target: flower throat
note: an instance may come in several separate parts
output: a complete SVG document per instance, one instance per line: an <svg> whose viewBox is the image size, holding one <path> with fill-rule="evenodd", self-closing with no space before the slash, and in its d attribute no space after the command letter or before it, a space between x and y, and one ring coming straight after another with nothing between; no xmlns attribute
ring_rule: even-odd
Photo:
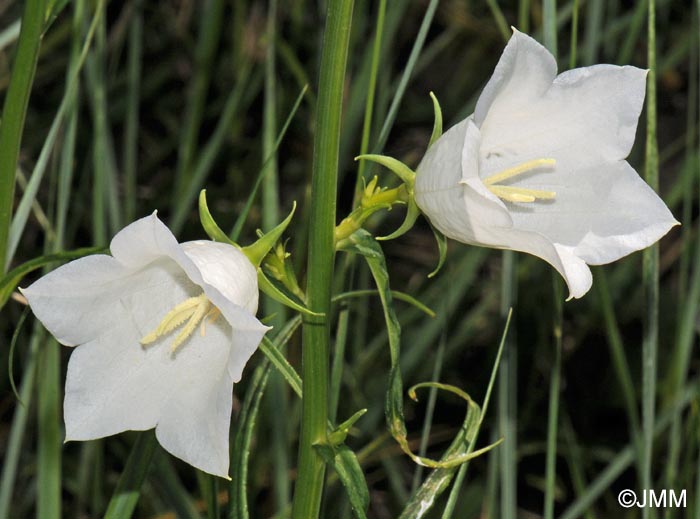
<svg viewBox="0 0 700 519"><path fill-rule="evenodd" d="M189 298L177 305L169 312L165 316L154 330L143 337L139 342L144 346L152 343L162 336L164 336L185 323L181 330L175 338L170 348L173 354L183 342L193 333L197 326L201 321L201 328L200 332L203 337L206 333L206 323L209 318L213 323L221 313L219 309L211 303L204 293L198 296Z"/></svg>

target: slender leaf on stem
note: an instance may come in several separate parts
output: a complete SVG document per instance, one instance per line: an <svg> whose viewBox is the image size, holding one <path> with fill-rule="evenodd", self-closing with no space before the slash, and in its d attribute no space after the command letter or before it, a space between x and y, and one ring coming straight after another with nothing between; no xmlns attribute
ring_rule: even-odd
<svg viewBox="0 0 700 519"><path fill-rule="evenodd" d="M396 290L391 290L392 298L406 302L410 304L419 310L432 318L436 317L435 312L409 294L404 293ZM337 295L332 298L332 303L337 303L349 298L362 297L372 295L379 295L379 291L371 289L367 289L365 290L358 290L346 292Z"/></svg>
<svg viewBox="0 0 700 519"><path fill-rule="evenodd" d="M426 511L432 504L434 500L448 485L456 468L467 461L493 448L493 444L477 451L468 451L474 432L469 424L478 423L479 408L466 393L452 386L433 383L426 384L456 393L468 402L468 411L465 424L440 461L425 458L413 454L408 443L403 410L403 389L399 361L401 328L393 306L391 293L385 259L380 244L366 231L361 229L339 244L340 250L360 254L365 258L372 274L380 294L389 341L391 364L391 368L385 406L386 419L390 431L404 452L418 464L437 469L431 476L430 483L423 485L405 508L403 517L422 517L414 514ZM427 386L420 383L409 391L410 397L415 398L415 388Z"/></svg>
<svg viewBox="0 0 700 519"><path fill-rule="evenodd" d="M256 369L252 375L236 423L232 437L231 460L231 467L235 467L229 487L229 501L230 505L228 518L233 519L246 519L250 518L247 493L248 463L255 425L262 397L265 390L272 365L268 356ZM271 350L277 351L287 343L300 324L300 320L295 318L286 323L280 330L272 342L265 345Z"/></svg>
<svg viewBox="0 0 700 519"><path fill-rule="evenodd" d="M283 377L284 377L298 397L302 398L302 382L301 378L279 350L267 337L264 337L260 345L260 349Z"/></svg>
<svg viewBox="0 0 700 519"><path fill-rule="evenodd" d="M367 517L366 512L369 505L370 496L366 481L361 467L356 456L347 446L343 445L334 446L328 445L315 445L317 450L327 463L332 466L345 488L356 519L364 519Z"/></svg>

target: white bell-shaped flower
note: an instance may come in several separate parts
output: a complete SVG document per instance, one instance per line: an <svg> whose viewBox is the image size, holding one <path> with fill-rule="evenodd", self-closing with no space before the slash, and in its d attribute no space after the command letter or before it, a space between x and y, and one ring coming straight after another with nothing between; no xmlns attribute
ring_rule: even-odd
<svg viewBox="0 0 700 519"><path fill-rule="evenodd" d="M222 477L228 477L229 459L229 433L232 409L232 386L240 379L244 367L268 329L255 316L258 304L257 270L241 251L231 245L209 241L193 241L180 244L154 213L127 226L114 237L110 246L112 255L93 255L69 263L53 271L22 291L36 316L61 344L77 347L70 357L67 374L64 407L66 440L92 440L128 430L147 430L155 427L157 440L167 451L197 468Z"/></svg>
<svg viewBox="0 0 700 519"><path fill-rule="evenodd" d="M663 202L625 160L631 150L645 94L646 71L632 66L599 65L571 70L557 76L556 60L544 47L526 35L515 30L477 103L474 114L449 130L431 146L417 169L414 192L417 205L437 229L447 236L465 243L521 251L541 257L555 267L567 282L571 297L580 298L591 288L592 278L588 265L606 264L654 243L678 223Z"/></svg>

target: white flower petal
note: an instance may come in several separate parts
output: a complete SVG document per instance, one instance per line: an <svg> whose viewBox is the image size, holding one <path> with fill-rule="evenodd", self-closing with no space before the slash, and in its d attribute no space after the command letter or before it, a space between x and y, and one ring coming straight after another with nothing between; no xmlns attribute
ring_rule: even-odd
<svg viewBox="0 0 700 519"><path fill-rule="evenodd" d="M254 314L257 310L258 304L257 273L254 266L240 250L229 244L201 240L182 243L182 248L189 259L194 263L201 273L203 282L216 288L228 301L236 301L239 305Z"/></svg>
<svg viewBox="0 0 700 519"><path fill-rule="evenodd" d="M73 346L91 341L100 335L106 327L113 326L121 320L129 318L130 311L123 305L123 299L134 292L158 288L174 282L174 278L182 274L180 269L173 263L162 264L159 268L146 271L136 271L125 267L110 256L102 255L93 255L70 262L49 273L22 291L36 316L60 343Z"/></svg>
<svg viewBox="0 0 700 519"><path fill-rule="evenodd" d="M678 224L662 200L640 177L625 160L576 171L559 171L532 176L526 187L556 191L556 199L551 201L540 201L534 204L511 204L510 212L515 228L541 233L552 241L572 248L575 254L590 264L602 264L614 261L632 252L646 247L660 239L673 226Z"/></svg>
<svg viewBox="0 0 700 519"><path fill-rule="evenodd" d="M160 299L152 299L152 294L143 294L140 302L132 301L133 307L142 310L130 327L126 322L97 339L76 349L69 361L64 408L67 440L83 440L99 438L127 430L143 430L157 427L156 434L162 446L174 455L205 471L226 477L228 466L228 439L231 411L231 390L233 383L229 366L233 356L245 365L250 353L230 346L236 343L231 326L222 317L206 324L205 337L201 337L199 327L173 354L170 349L178 329L144 348L139 343L146 321L157 324L165 312L169 311L175 301L180 302L200 287L187 283L183 286L174 285L168 293L159 293Z"/></svg>
<svg viewBox="0 0 700 519"><path fill-rule="evenodd" d="M490 222L497 225L510 226L512 222L502 202L489 193L485 195L483 185L478 176L478 151L480 142L478 130L471 120L467 119L450 129L430 147L417 169L414 190L416 203L424 214L428 215L432 224L445 235L454 239L467 242L473 242L473 226Z"/></svg>
<svg viewBox="0 0 700 519"><path fill-rule="evenodd" d="M154 260L164 256L178 255L180 246L172 233L157 216L157 211L134 222L123 229L114 236L110 244L110 250L114 258L124 265L133 268L140 268Z"/></svg>
<svg viewBox="0 0 700 519"><path fill-rule="evenodd" d="M169 362L169 348L160 343L174 340L174 336L167 335L145 349L140 343L141 338L153 330L167 313L177 304L202 291L178 269L179 277L171 278L166 274L169 270L155 265L148 273L154 277L162 276L167 282L151 288L132 292L122 298L122 308L129 309L103 325L101 333L95 338L75 349L69 361L66 383L65 410L67 439L91 439L105 436L129 429L141 430L154 427L158 416L160 403L168 394L176 381L156 374L153 369L160 370L159 362ZM186 352L188 344L182 344L182 349ZM164 259L167 263L174 265L170 260Z"/></svg>
<svg viewBox="0 0 700 519"><path fill-rule="evenodd" d="M475 244L485 246L513 250L527 253L538 257L550 263L562 276L567 284L570 294L569 299L582 297L590 288L592 283L592 275L590 269L582 259L576 255L573 248L553 242L543 235L537 232L521 230L516 228L501 228L490 226L479 226L475 231Z"/></svg>
<svg viewBox="0 0 700 519"><path fill-rule="evenodd" d="M254 316L258 305L257 273L254 267L241 251L230 245L208 241L195 241L179 244L168 228L158 218L155 211L152 215L138 220L124 229L114 237L110 245L111 252L117 260L131 266L144 266L157 257L166 256L175 261L193 282L201 287L207 296L220 310L229 323L236 329L247 330L261 336L271 328L263 326Z"/></svg>
<svg viewBox="0 0 700 519"><path fill-rule="evenodd" d="M515 30L493 74L478 101L474 115L451 129L430 148L416 171L415 198L419 207L435 226L447 236L466 243L521 251L541 257L554 266L566 280L571 297L581 297L591 286L591 272L587 265L607 263L652 244L677 223L661 199L641 179L625 160L632 146L645 95L646 71L633 67L602 65L577 69L556 76L556 61L546 49L530 37ZM511 201L518 194L524 202L504 202L495 196L496 191Z"/></svg>
<svg viewBox="0 0 700 519"><path fill-rule="evenodd" d="M647 71L629 66L599 65L571 70L563 73L555 79L550 70L537 72L538 68L527 68L528 59L537 54L542 61L547 51L528 36L516 33L511 39L499 66L503 65L510 74L501 73L510 80L502 80L490 91L485 90L480 99L484 98L489 107L481 120L476 113L474 119L481 131L482 137L480 173L483 178L496 172L530 160L545 158L555 158L557 170L581 169L626 158L633 144L638 120L644 101ZM545 81L549 81L546 89L541 88ZM494 77L499 76L498 67Z"/></svg>
<svg viewBox="0 0 700 519"><path fill-rule="evenodd" d="M115 236L111 244L113 257L101 255L88 257L69 263L39 280L24 291L36 315L62 343L78 346L69 360L64 407L67 440L87 440L111 435L126 430L143 430L156 427L156 436L165 449L201 470L227 478L229 459L228 447L233 383L239 380L245 365L268 329L254 317L258 302L257 271L241 251L229 245L205 241L178 244L171 232L154 214L128 226ZM172 309L187 299L202 296L202 291L219 312L209 313L173 353L172 347L186 323L180 323L144 347L139 342L155 330Z"/></svg>
<svg viewBox="0 0 700 519"><path fill-rule="evenodd" d="M478 100L475 108L474 119L476 125L481 127L486 119L496 107L496 101L500 111L510 110L516 113L544 94L551 85L556 75L557 65L553 56L540 44L529 36L514 29L513 32L491 77Z"/></svg>

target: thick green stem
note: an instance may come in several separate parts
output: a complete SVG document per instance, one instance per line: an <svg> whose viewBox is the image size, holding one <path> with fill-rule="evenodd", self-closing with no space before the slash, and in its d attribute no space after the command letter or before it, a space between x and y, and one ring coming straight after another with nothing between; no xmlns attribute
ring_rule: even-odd
<svg viewBox="0 0 700 519"><path fill-rule="evenodd" d="M334 241L339 143L344 81L354 0L330 0L328 6L319 83L313 160L308 269L308 307L316 312L329 315L334 257ZM302 418L299 453L298 476L293 505L293 519L313 519L319 515L325 469L324 462L314 449L314 444L325 442L328 411L328 374L330 331L327 317L322 319L305 318L303 329L302 371L304 396L302 402Z"/></svg>

